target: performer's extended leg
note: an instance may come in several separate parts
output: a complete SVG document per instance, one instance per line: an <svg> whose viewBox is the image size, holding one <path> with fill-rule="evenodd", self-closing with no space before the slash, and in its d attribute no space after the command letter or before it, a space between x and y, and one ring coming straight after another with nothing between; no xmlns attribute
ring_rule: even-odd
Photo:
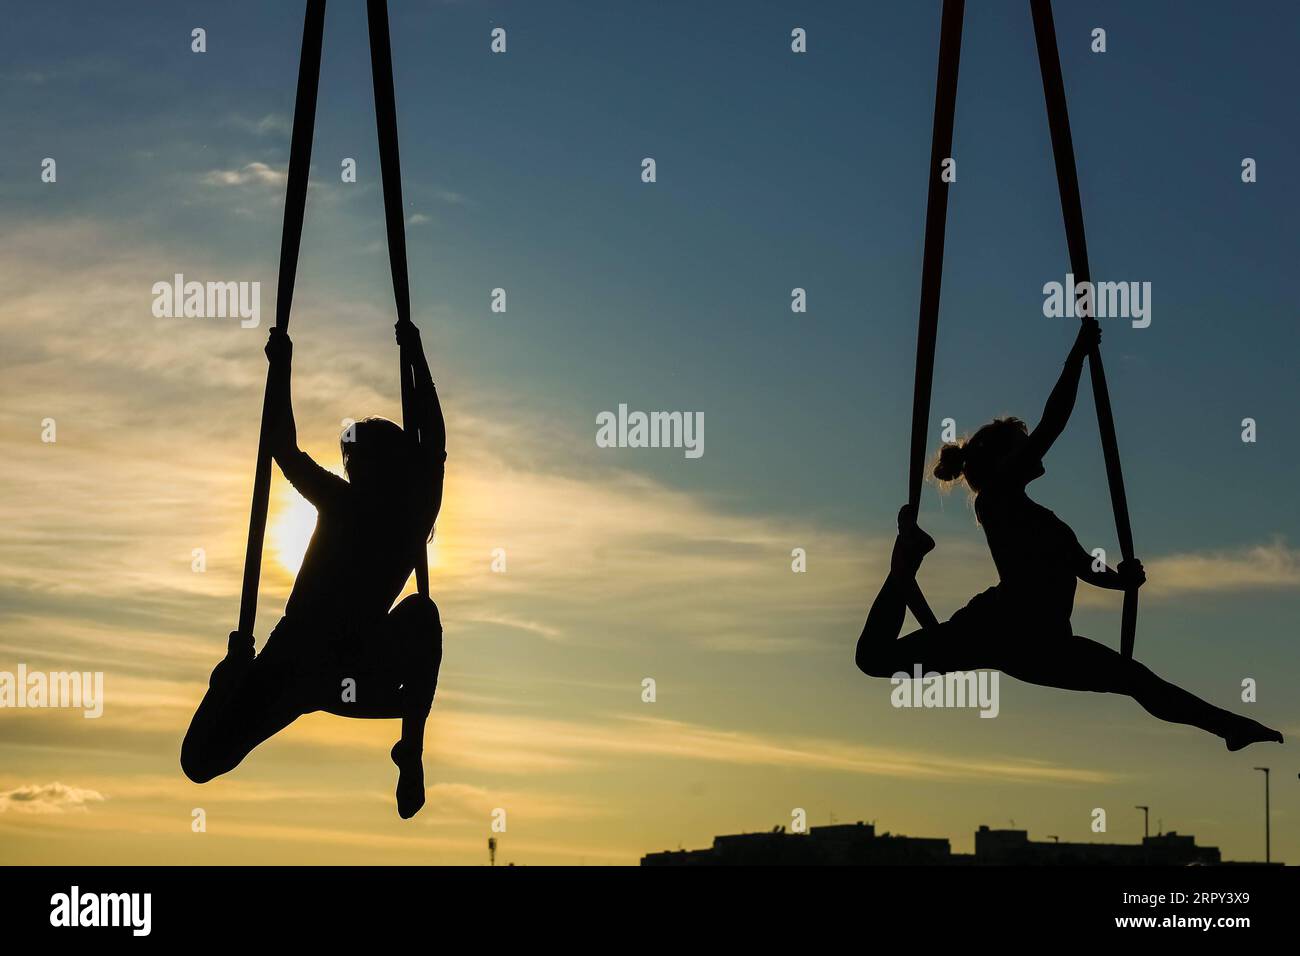
<svg viewBox="0 0 1300 956"><path fill-rule="evenodd" d="M1238 750L1252 743L1271 740L1281 742L1282 734L1251 719L1217 707L1153 673L1150 669L1102 644L1083 637L1075 636L1061 640L1046 640L1039 644L1025 646L1025 658L1002 668L1008 675L1028 682L1067 689L1124 694L1132 697L1152 715L1162 720L1195 726L1223 738L1229 750Z"/></svg>

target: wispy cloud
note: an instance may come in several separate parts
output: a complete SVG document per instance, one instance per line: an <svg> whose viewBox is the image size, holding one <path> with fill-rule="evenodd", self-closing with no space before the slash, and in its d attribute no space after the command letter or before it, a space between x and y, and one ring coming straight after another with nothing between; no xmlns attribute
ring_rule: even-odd
<svg viewBox="0 0 1300 956"><path fill-rule="evenodd" d="M780 767L872 777L921 780L998 780L1027 784L1102 783L1117 779L1113 773L1038 760L1022 760L991 753L948 754L941 750L869 745L823 737L795 734L767 734L663 718L593 713L582 719L564 719L436 706L433 727L438 766L521 777L598 769L606 772L629 757L696 762L725 766ZM327 715L314 715L296 723L285 735L281 746L370 751L381 757L390 743L388 730L368 721L341 721ZM175 716L154 710L141 718L160 726L175 722ZM476 790L447 791L462 796Z"/></svg>
<svg viewBox="0 0 1300 956"><path fill-rule="evenodd" d="M78 787L71 787L59 782L26 785L0 792L0 814L12 809L19 813L56 814L76 810L86 810L89 804L102 802L107 798L97 791Z"/></svg>
<svg viewBox="0 0 1300 956"><path fill-rule="evenodd" d="M1280 539L1264 544L1258 544L1233 550L1181 553L1159 557L1147 563L1149 583L1143 590L1144 595L1172 598L1190 594L1200 594L1300 588L1300 550L1290 548Z"/></svg>
<svg viewBox="0 0 1300 956"><path fill-rule="evenodd" d="M788 767L869 776L925 780L998 779L1024 783L1103 782L1114 778L1111 774L1039 761L1019 761L982 755L956 757L938 752L861 745L839 741L787 735L766 736L740 730L721 729L661 718L618 718L587 722L562 722L512 717L501 721L478 714L439 731L444 744L451 736L455 752L476 762L493 753L507 740L540 760L546 755L553 759L586 760L631 755L748 766ZM455 746L462 732L469 747Z"/></svg>
<svg viewBox="0 0 1300 956"><path fill-rule="evenodd" d="M239 114L232 115L227 121L233 126L258 136L264 136L272 134L288 137L292 131L292 121L290 117L277 113L269 113L257 118L252 118Z"/></svg>
<svg viewBox="0 0 1300 956"><path fill-rule="evenodd" d="M1144 601L1167 602L1200 595L1228 595L1270 591L1300 591L1300 550L1289 547L1281 538L1269 542L1201 552L1183 552L1144 559L1148 580L1140 592ZM1117 592L1079 586L1076 603L1082 607L1116 607L1120 599Z"/></svg>
<svg viewBox="0 0 1300 956"><path fill-rule="evenodd" d="M1026 783L1100 783L1114 779L1113 774L1041 761L1022 761L974 754L958 757L932 751L866 746L829 740L779 736L767 737L744 731L721 730L655 718L626 719L630 733L616 735L636 752L670 757L765 766L777 766L923 780L996 779Z"/></svg>
<svg viewBox="0 0 1300 956"><path fill-rule="evenodd" d="M563 635L562 631L558 628L535 621L512 617L508 615L485 612L481 612L469 619L470 623L495 625L534 634L548 640L561 640Z"/></svg>
<svg viewBox="0 0 1300 956"><path fill-rule="evenodd" d="M422 817L422 822L432 827L455 822L482 822L488 820L495 809L502 808L536 821L561 820L579 821L610 814L610 807L596 800L560 794L550 794L533 789L521 790L488 787L465 783L442 782L427 788L427 812ZM386 803L392 798L389 794L379 794Z"/></svg>
<svg viewBox="0 0 1300 956"><path fill-rule="evenodd" d="M253 185L283 188L287 181L287 171L273 168L262 162L251 162L239 168L209 171L201 177L201 182L206 185L220 187L229 187Z"/></svg>

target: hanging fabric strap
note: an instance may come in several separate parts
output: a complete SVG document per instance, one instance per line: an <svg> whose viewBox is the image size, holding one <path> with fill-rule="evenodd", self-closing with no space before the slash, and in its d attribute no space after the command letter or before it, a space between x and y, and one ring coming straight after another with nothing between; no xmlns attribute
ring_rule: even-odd
<svg viewBox="0 0 1300 956"><path fill-rule="evenodd" d="M398 136L388 17L386 0L367 0L367 11L373 85L388 249L398 320L401 324L411 324L411 310L406 250ZM402 412L404 424L409 431L414 429L416 441L425 441L428 436L419 435L417 424L421 419L415 404L414 369L411 356L400 354ZM426 542L421 538L415 563L418 593L426 598L429 594Z"/></svg>
<svg viewBox="0 0 1300 956"><path fill-rule="evenodd" d="M1076 285L1090 281L1090 275L1079 186L1062 73L1050 0L1030 0L1031 8L1071 267ZM1119 544L1123 559L1130 560L1134 557L1133 539L1111 404L1099 349L1094 348L1089 355L1089 365L1107 477ZM1133 655L1137 614L1137 589L1126 589L1124 597L1121 624L1121 653L1130 659Z"/></svg>
<svg viewBox="0 0 1300 956"><path fill-rule="evenodd" d="M304 218L315 117L326 0L307 0L292 133L278 277L275 327L287 332L290 316ZM269 370L260 427L241 599L238 630L242 634L251 635L255 624L264 536L268 510L272 459L268 442L270 426L272 375Z"/></svg>
<svg viewBox="0 0 1300 956"><path fill-rule="evenodd" d="M908 502L914 511L918 510L926 466L931 396L939 310L949 185L942 180L942 162L951 156L964 8L964 0L946 0L943 4L925 229L911 435ZM917 584L908 598L908 607L923 627L933 626L937 621Z"/></svg>

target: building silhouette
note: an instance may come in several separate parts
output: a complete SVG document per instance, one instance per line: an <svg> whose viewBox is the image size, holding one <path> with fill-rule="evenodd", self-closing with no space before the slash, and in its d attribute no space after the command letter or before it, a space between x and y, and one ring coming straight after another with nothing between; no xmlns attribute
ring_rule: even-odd
<svg viewBox="0 0 1300 956"><path fill-rule="evenodd" d="M716 836L710 848L647 853L640 861L643 866L813 865L957 866L986 865L1146 866L1221 865L1219 848L1198 846L1193 836L1172 832L1145 837L1138 844L1041 842L1030 840L1027 830L997 830L981 825L976 833L974 854L952 853L949 839L913 837L877 832L874 825L860 822L810 828L807 834L787 832L783 826L768 832Z"/></svg>
<svg viewBox="0 0 1300 956"><path fill-rule="evenodd" d="M766 832L715 837L712 848L698 850L683 850L646 854L641 865L880 865L945 864L952 855L949 840L876 834L874 824L854 823L811 828L807 835L788 833L782 828Z"/></svg>
<svg viewBox="0 0 1300 956"><path fill-rule="evenodd" d="M1219 848L1198 846L1193 836L1174 832L1144 837L1140 844L1041 842L1031 841L1026 830L993 830L986 826L980 826L975 835L974 863L985 865L1218 865L1221 861Z"/></svg>

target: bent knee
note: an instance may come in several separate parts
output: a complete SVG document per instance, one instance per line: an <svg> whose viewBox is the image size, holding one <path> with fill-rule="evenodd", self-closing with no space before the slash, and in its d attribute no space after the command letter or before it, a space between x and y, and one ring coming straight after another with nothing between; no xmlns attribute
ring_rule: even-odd
<svg viewBox="0 0 1300 956"><path fill-rule="evenodd" d="M890 655L875 649L865 648L860 644L855 655L855 663L859 670L869 677L878 678L891 678L898 670L896 663Z"/></svg>
<svg viewBox="0 0 1300 956"><path fill-rule="evenodd" d="M442 628L438 608L431 600L413 594L395 607L389 617L391 635L401 645L405 651L423 661L434 663L441 658L442 638Z"/></svg>
<svg viewBox="0 0 1300 956"><path fill-rule="evenodd" d="M211 752L209 748L194 743L187 737L182 746L180 761L181 768L186 777L194 783L203 784L230 771L239 761L216 759L218 755Z"/></svg>
<svg viewBox="0 0 1300 956"><path fill-rule="evenodd" d="M181 768L185 776L192 782L196 784L204 784L221 775L222 771L215 765L208 762L202 758L194 755L183 750L180 761Z"/></svg>
<svg viewBox="0 0 1300 956"><path fill-rule="evenodd" d="M432 634L441 635L442 628L438 606L430 599L415 593L401 601L390 613L390 620L395 628L404 634L426 636Z"/></svg>

